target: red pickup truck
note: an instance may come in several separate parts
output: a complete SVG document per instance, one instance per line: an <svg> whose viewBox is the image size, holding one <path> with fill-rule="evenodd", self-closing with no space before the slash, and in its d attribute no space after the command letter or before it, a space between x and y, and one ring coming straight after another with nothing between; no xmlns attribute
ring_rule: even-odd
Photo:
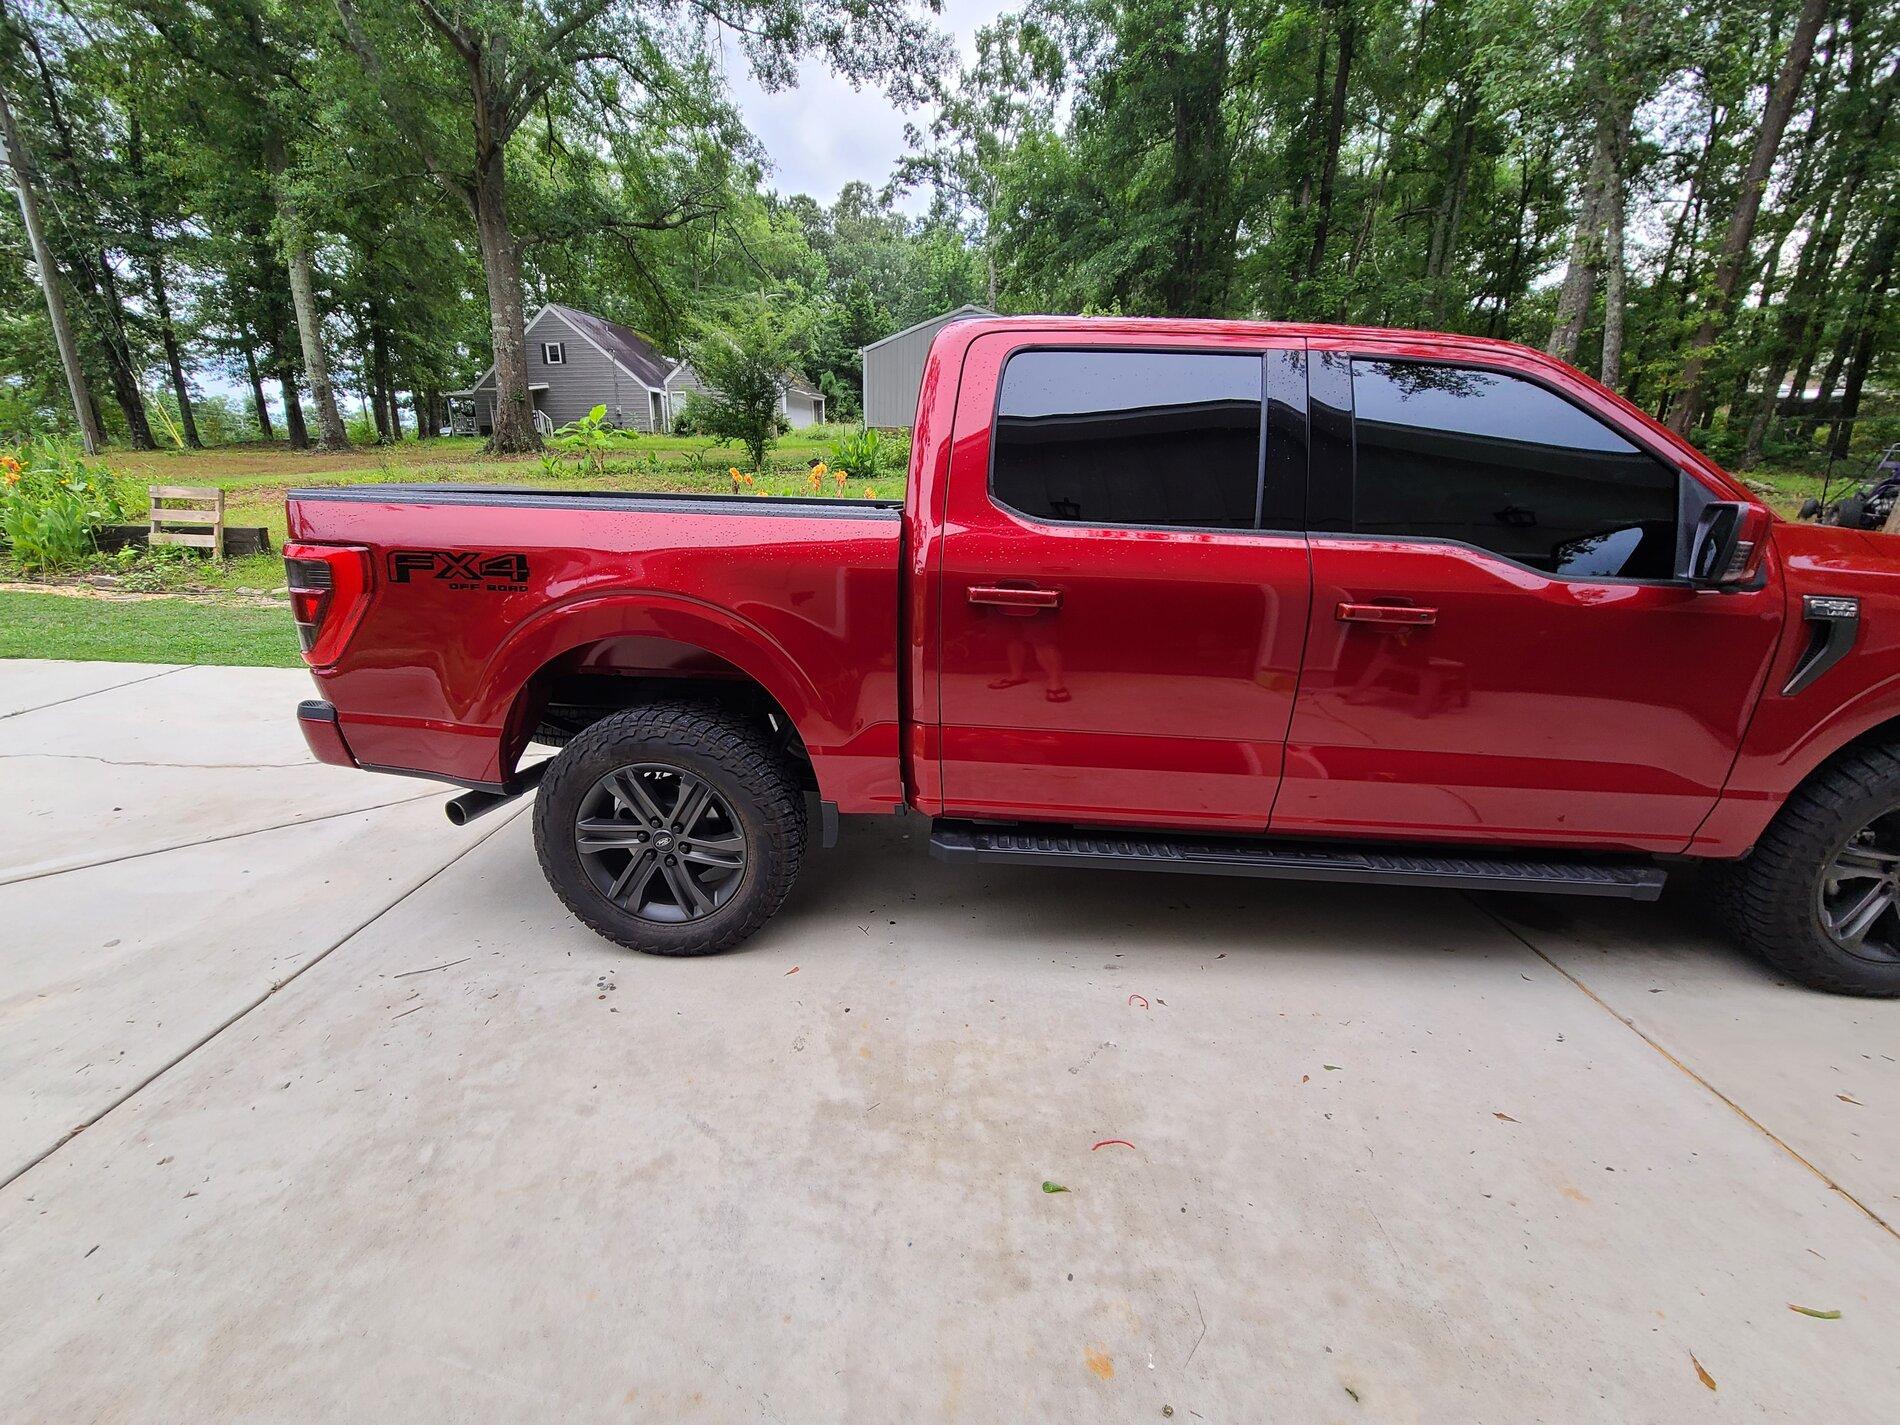
<svg viewBox="0 0 1900 1425"><path fill-rule="evenodd" d="M288 583L321 697L298 714L320 760L461 784L449 814L460 821L539 784L534 836L546 876L572 912L605 936L645 952L694 955L735 945L780 908L809 843L831 844L840 814L923 813L941 858L1655 898L1672 863L1719 862L1718 900L1744 942L1797 980L1838 992L1900 994L1900 560L1884 535L1783 521L1705 457L1614 394L1545 355L1497 341L1381 330L1252 323L1015 318L962 320L940 332L923 376L904 500L782 499L424 485L300 489L289 496ZM535 742L561 751L524 767Z"/></svg>

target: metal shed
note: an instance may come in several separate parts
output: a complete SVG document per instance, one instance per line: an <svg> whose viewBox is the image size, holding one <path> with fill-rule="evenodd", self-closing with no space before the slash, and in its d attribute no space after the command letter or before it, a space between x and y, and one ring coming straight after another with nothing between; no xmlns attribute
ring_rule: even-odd
<svg viewBox="0 0 1900 1425"><path fill-rule="evenodd" d="M900 331L861 348L864 391L864 418L866 426L884 428L908 427L914 419L925 360L936 333L949 324L965 318L998 315L978 304L968 304Z"/></svg>

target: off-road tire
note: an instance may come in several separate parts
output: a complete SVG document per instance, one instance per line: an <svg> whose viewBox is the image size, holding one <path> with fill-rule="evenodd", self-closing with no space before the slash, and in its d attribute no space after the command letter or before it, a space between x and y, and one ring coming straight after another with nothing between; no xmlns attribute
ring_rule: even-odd
<svg viewBox="0 0 1900 1425"><path fill-rule="evenodd" d="M1791 796L1749 856L1726 868L1717 885L1721 904L1738 939L1755 954L1800 983L1828 992L1871 997L1900 997L1900 962L1870 958L1848 950L1825 931L1820 914L1819 887L1822 875L1848 840L1879 816L1900 807L1900 746L1870 745L1848 749L1823 766Z"/></svg>
<svg viewBox="0 0 1900 1425"><path fill-rule="evenodd" d="M560 899L578 919L609 940L645 953L674 956L703 955L729 949L752 935L780 908L794 884L807 840L807 801L785 757L774 749L768 732L727 709L698 702L658 702L615 712L573 735L552 762L537 794L534 821L536 850L546 878ZM576 842L576 824L583 802L601 779L618 768L655 764L677 767L712 785L732 810L747 840L744 880L730 898L702 918L675 925L645 920L611 901L586 874Z"/></svg>

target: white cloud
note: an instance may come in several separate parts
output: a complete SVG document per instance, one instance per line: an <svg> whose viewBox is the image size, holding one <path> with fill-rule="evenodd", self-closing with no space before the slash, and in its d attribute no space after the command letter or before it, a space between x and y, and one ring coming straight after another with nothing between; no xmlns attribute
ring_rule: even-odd
<svg viewBox="0 0 1900 1425"><path fill-rule="evenodd" d="M752 133L757 136L771 161L767 184L786 195L803 192L829 204L846 183L859 180L880 191L905 151L905 123L928 128L928 110L901 110L879 89L854 90L833 75L821 60L809 59L800 64L797 87L769 95L753 79L737 44L725 46L727 72L732 95ZM937 24L954 35L962 63L974 59L975 32L1021 0L945 0ZM911 192L899 204L906 211L919 214L928 207L928 193Z"/></svg>

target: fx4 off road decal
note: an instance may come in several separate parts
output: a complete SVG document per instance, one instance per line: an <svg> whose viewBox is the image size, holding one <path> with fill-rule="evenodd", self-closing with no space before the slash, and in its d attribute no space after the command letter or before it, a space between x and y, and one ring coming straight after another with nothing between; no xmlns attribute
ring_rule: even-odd
<svg viewBox="0 0 1900 1425"><path fill-rule="evenodd" d="M483 590L500 593L525 591L529 575L527 556L520 554L488 554L470 551L418 550L392 550L387 555L388 577L393 584L405 584L427 580L444 582L453 590Z"/></svg>

